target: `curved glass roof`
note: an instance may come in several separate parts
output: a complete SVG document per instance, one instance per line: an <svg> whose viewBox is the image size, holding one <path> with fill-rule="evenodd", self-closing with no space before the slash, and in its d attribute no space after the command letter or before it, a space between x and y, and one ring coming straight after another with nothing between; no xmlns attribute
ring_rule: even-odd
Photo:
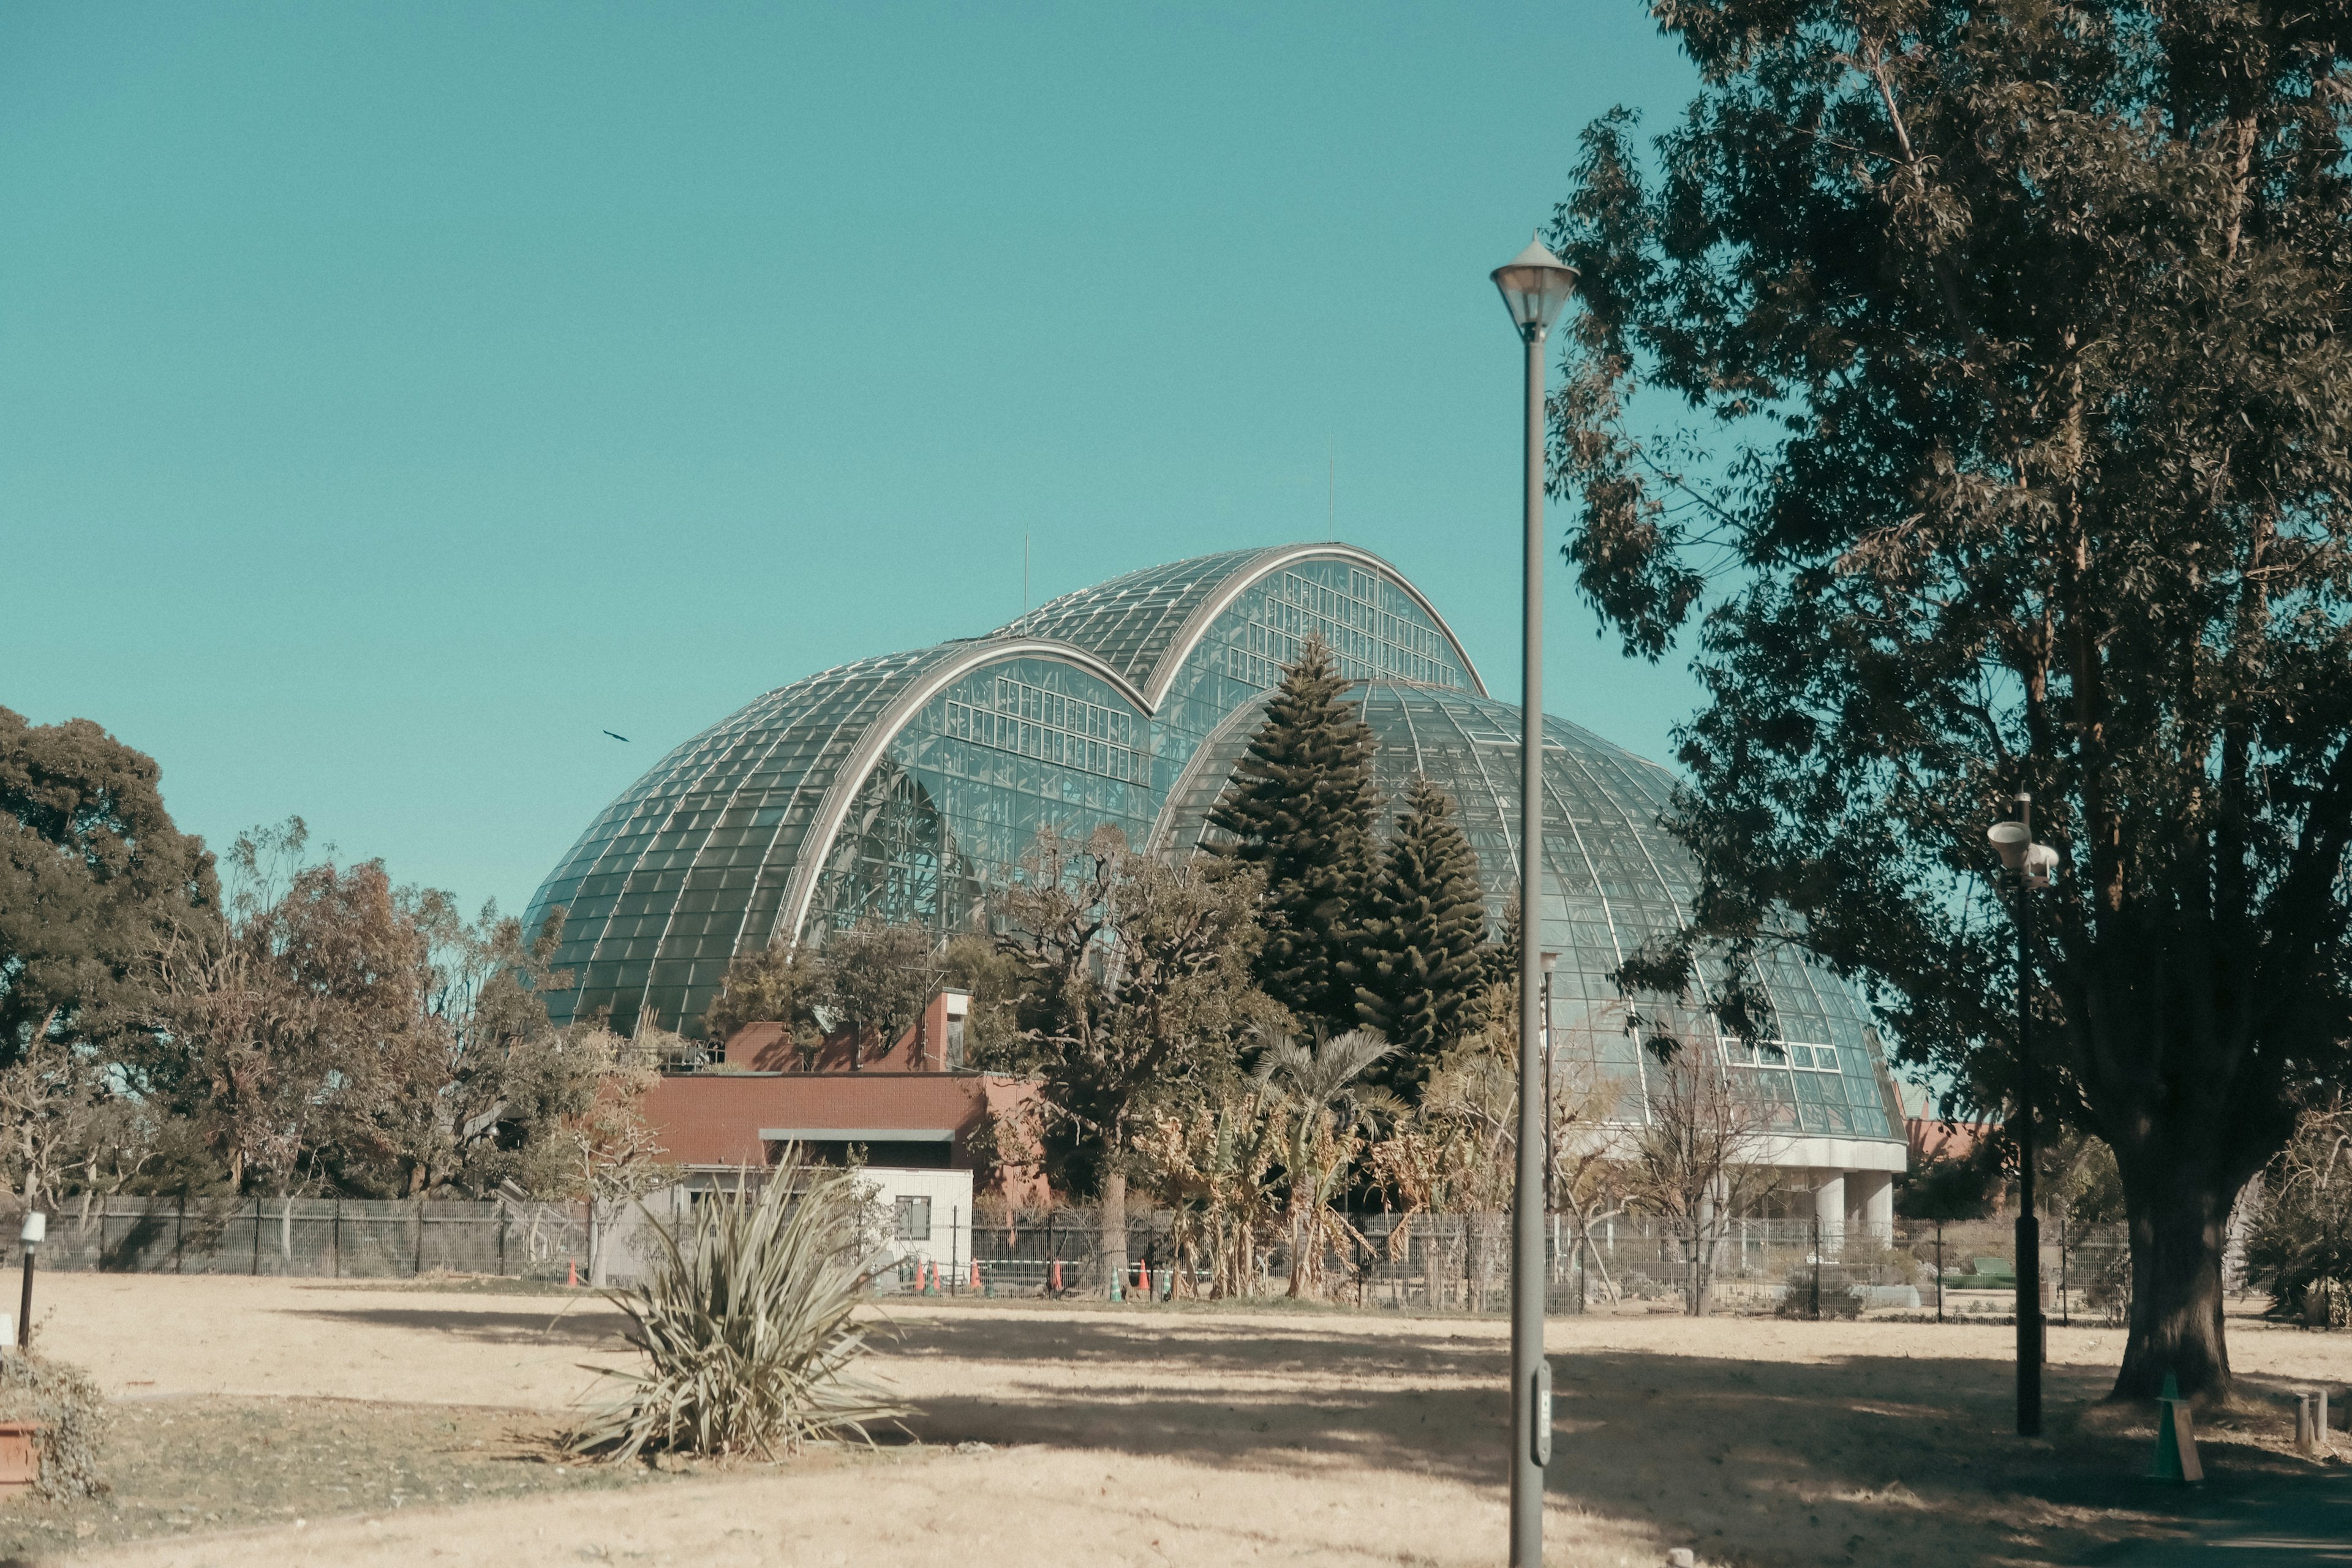
<svg viewBox="0 0 2352 1568"><path fill-rule="evenodd" d="M549 999L560 1020L606 1009L615 1027L632 1028L642 1013L667 1026L697 1027L733 955L874 916L951 929L968 922L986 889L1009 879L1043 826L1082 835L1107 823L1142 841L1184 762L1229 710L1276 683L1307 636L1323 636L1352 671L1475 687L1476 679L1451 634L1403 577L1368 553L1339 543L1219 553L1139 573L1059 599L991 636L842 665L770 692L670 752L597 817L535 895L527 918L535 925L559 904L569 911L554 965L572 973L573 987Z"/></svg>
<svg viewBox="0 0 2352 1568"><path fill-rule="evenodd" d="M766 942L803 844L837 773L873 724L923 671L948 656L954 644L845 664L774 689L674 749L594 819L532 900L526 924L533 930L560 904L569 910L553 967L572 972L575 989L549 998L560 1022L608 1007L617 1026L631 1027L642 1007L652 1006L666 1024L706 1006L739 943L755 951Z"/></svg>
<svg viewBox="0 0 2352 1568"><path fill-rule="evenodd" d="M1066 642L1096 654L1141 689L1150 685L1151 675L1197 608L1267 551L1252 549L1204 555L1132 572L1101 584L1061 595L1002 628L1005 634L1038 637Z"/></svg>
<svg viewBox="0 0 2352 1568"><path fill-rule="evenodd" d="M1645 1056L1636 1047L1629 1008L1607 973L1651 937L1680 929L1696 889L1696 867L1658 821L1671 803L1672 774L1573 724L1547 717L1540 945L1559 954L1550 1001L1556 1048L1629 1082L1624 1115L1644 1114ZM1788 1131L1895 1140L1904 1135L1866 1012L1850 988L1828 972L1785 951L1766 961L1762 979L1773 1015L1772 1037L1759 1051L1725 1037L1703 1005L1686 1009L1656 998L1638 1003L1642 1017L1689 1042L1705 1042L1751 1080ZM1465 831L1478 856L1491 916L1498 922L1517 883L1521 710L1467 691L1372 680L1352 689L1377 742L1376 773L1394 814L1412 774L1423 773L1457 802ZM1206 818L1263 721L1263 696L1235 709L1199 749L1171 792L1150 842L1161 853L1185 853L1214 836Z"/></svg>
<svg viewBox="0 0 2352 1568"><path fill-rule="evenodd" d="M1298 605L1343 659L1366 666L1349 674L1391 673L1484 691L1483 683L1434 609L1385 561L1352 546L1328 542L1217 552L1140 570L1057 597L1004 627L999 634L1047 637L1084 648L1123 673L1155 703L1211 630L1206 621L1255 581L1291 563L1341 561L1357 565L1371 579L1384 579L1394 603L1381 603L1370 585L1351 595L1343 585L1327 605ZM1431 663L1425 671L1402 668L1393 660L1411 647ZM1444 647L1418 649L1423 628L1435 631Z"/></svg>

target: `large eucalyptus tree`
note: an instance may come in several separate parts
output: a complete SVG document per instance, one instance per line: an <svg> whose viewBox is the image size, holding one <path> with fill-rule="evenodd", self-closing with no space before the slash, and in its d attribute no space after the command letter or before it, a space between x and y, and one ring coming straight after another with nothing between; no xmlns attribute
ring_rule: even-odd
<svg viewBox="0 0 2352 1568"><path fill-rule="evenodd" d="M2352 604L2346 546L2352 518L2352 227L2346 154L2352 5L2021 0L1662 0L1654 14L1701 68L1700 88L1679 122L1645 148L1622 110L1593 124L1551 238L1584 278L1568 383L1554 403L1554 484L1583 503L1567 548L1582 589L1635 653L1662 658L1693 624L1707 702L1680 736L1692 784L1678 823L1706 873L1694 947L1799 942L1876 985L1903 1051L1996 1100L2013 1089L2012 934L1987 877L1983 828L2021 789L2067 865L2042 915L2039 1101L2113 1146L2126 1187L2136 1290L2118 1394L2152 1394L2168 1371L2191 1393L2227 1393L2220 1247L2233 1195L2288 1137L2298 1094L2344 1072L2352 1014L2344 885L2352 824Z"/></svg>

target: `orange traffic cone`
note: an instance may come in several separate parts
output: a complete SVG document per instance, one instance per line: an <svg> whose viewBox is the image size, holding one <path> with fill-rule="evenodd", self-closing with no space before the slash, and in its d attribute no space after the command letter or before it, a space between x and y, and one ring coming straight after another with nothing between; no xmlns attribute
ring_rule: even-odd
<svg viewBox="0 0 2352 1568"><path fill-rule="evenodd" d="M569 1277L567 1281L568 1287L576 1288L579 1283L576 1259L570 1259L569 1264Z"/></svg>
<svg viewBox="0 0 2352 1568"><path fill-rule="evenodd" d="M970 1266L969 1288L975 1292L983 1289L980 1265L977 1259L972 1259Z"/></svg>
<svg viewBox="0 0 2352 1568"><path fill-rule="evenodd" d="M1064 1289L1062 1263L1058 1258L1051 1262L1049 1289L1054 1292L1058 1293Z"/></svg>

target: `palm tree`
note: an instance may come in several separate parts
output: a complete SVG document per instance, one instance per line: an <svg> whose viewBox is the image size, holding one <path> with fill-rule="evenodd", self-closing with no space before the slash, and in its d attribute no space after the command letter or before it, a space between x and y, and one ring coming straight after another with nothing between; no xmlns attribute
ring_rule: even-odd
<svg viewBox="0 0 2352 1568"><path fill-rule="evenodd" d="M1286 1155L1293 1252L1287 1296L1300 1298L1319 1277L1326 1245L1346 1225L1331 1209L1331 1201L1343 1176L1367 1142L1363 1134L1381 1118L1400 1115L1403 1104L1384 1089L1358 1081L1368 1068L1391 1053L1392 1047L1377 1030L1355 1029L1307 1046L1290 1038L1271 1046L1259 1059L1254 1078L1258 1087L1293 1113Z"/></svg>

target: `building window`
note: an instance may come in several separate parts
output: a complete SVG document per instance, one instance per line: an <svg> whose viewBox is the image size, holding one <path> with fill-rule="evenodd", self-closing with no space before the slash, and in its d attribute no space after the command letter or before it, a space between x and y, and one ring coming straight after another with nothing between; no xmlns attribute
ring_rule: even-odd
<svg viewBox="0 0 2352 1568"><path fill-rule="evenodd" d="M902 1195L896 1199L896 1238L900 1241L929 1241L931 1234L931 1200L927 1196Z"/></svg>
<svg viewBox="0 0 2352 1568"><path fill-rule="evenodd" d="M1141 751L1143 722L1130 714L1055 692L1012 678L997 676L980 704L950 700L945 705L944 726L949 737L1123 781L1146 782L1149 777L1148 759Z"/></svg>

